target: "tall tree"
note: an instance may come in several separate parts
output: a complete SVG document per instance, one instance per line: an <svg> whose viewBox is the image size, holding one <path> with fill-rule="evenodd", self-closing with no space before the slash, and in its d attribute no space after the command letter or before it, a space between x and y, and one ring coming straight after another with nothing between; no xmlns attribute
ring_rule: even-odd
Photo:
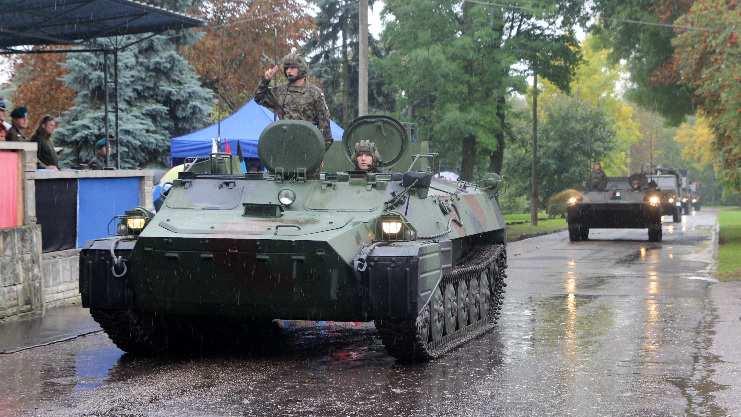
<svg viewBox="0 0 741 417"><path fill-rule="evenodd" d="M681 27L695 29L679 29L679 34L673 42L676 49L676 60L682 82L694 89L694 98L702 110L714 132L713 148L717 155L719 177L730 191L741 191L741 47L739 40L738 26L741 21L741 9L735 0L696 0L688 13L677 21Z"/></svg>
<svg viewBox="0 0 741 417"><path fill-rule="evenodd" d="M451 158L453 153L460 155L460 167L463 178L472 179L478 152L483 149L489 157L489 170L501 172L505 147L507 96L515 91L524 91L526 77L531 70L562 88L567 89L579 58L578 45L573 30L574 25L584 18L583 2L578 0L546 4L528 1L514 1L505 6L495 3L442 0L390 0L385 2L385 14L391 18L384 33L384 41L389 51L384 67L397 92L397 98L403 107L401 113L421 124L422 132L428 132L437 147ZM523 71L523 63L528 69Z"/></svg>
<svg viewBox="0 0 741 417"><path fill-rule="evenodd" d="M203 29L203 37L192 46L184 48L184 54L195 69L203 85L213 91L218 99L218 114L232 113L251 97L267 66L275 62L279 63L282 56L306 42L313 31L313 20L299 0L257 0L250 2L239 0L213 0L201 3L198 12L209 24Z"/></svg>
<svg viewBox="0 0 741 417"><path fill-rule="evenodd" d="M552 99L544 114L544 121L540 136L542 137L539 145L542 156L538 170L542 179L541 190L544 202L550 196L565 189L580 185L588 175L590 162L601 159L610 152L616 143L614 125L604 110L589 103L562 93Z"/></svg>
<svg viewBox="0 0 741 417"><path fill-rule="evenodd" d="M11 81L16 87L12 99L14 105L24 105L28 107L30 112L29 126L34 129L38 122L46 113L58 117L72 106L72 100L75 92L65 85L62 79L66 72L62 65L66 57L63 53L49 53L47 54L32 54L20 55L17 59ZM43 47L34 47L33 51L42 52L49 48Z"/></svg>
<svg viewBox="0 0 741 417"><path fill-rule="evenodd" d="M574 79L571 84L571 95L588 104L604 111L615 133L615 145L610 152L605 155L602 164L608 175L629 175L629 152L631 145L637 142L642 138L638 123L635 119L635 107L622 98L619 89L619 84L623 73L620 64L612 63L608 58L610 51L602 46L594 36L588 36L582 43L582 49L583 59L577 67ZM551 83L544 81L541 101L546 107L561 94L559 89Z"/></svg>
<svg viewBox="0 0 741 417"><path fill-rule="evenodd" d="M195 41L195 36L186 31L164 34L148 38L144 35L120 37L114 41L124 45L137 40L140 42L119 52L119 82L118 87L120 123L120 156L122 167L130 168L165 164L169 151L169 138L203 127L208 122L212 101L212 93L201 86L193 69L179 53L178 48ZM65 147L63 157L66 162L85 162L91 155L94 142L104 136L104 93L103 54L80 53L69 55L66 60L64 81L76 94L73 107L64 115L61 128L57 130L55 141ZM155 5L174 7L178 10L183 10L191 4L187 1L162 1ZM99 39L92 43L94 47L110 47L113 39Z"/></svg>
<svg viewBox="0 0 741 417"><path fill-rule="evenodd" d="M656 1L640 0L595 0L595 8L599 15L599 24L594 29L601 39L606 41L612 52L611 56L616 61L625 59L633 82L632 88L628 92L629 99L648 109L660 112L673 124L681 122L685 115L693 113L692 90L679 82L679 78L672 40L675 35L672 26L689 8L693 0L660 0Z"/></svg>

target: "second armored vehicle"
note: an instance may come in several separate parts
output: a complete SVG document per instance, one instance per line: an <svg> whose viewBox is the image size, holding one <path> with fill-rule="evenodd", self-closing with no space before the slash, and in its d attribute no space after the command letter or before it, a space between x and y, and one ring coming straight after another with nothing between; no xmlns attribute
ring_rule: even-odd
<svg viewBox="0 0 741 417"><path fill-rule="evenodd" d="M621 177L608 177L604 190L589 190L578 196L571 197L568 202L567 217L569 232L570 241L588 240L590 228L648 228L648 239L655 242L662 241L661 210L661 196L659 192L647 190L646 176L639 174L635 174L629 178Z"/></svg>
<svg viewBox="0 0 741 417"><path fill-rule="evenodd" d="M208 343L252 344L274 318L343 321L374 321L388 352L404 362L432 359L492 328L501 307L505 281L505 223L496 200L496 181L484 186L438 179L430 171L406 170L399 172L320 172L325 148L321 133L311 124L299 121L279 121L269 126L260 136L259 155L268 172L242 174L228 155L215 155L179 175L156 216L142 210L128 212L119 225L119 236L91 242L80 255L80 288L83 304L119 347L128 352L149 354L177 350L195 350ZM381 167L391 168L409 147L405 130L396 120L382 116L368 116L354 121L342 139L349 159L356 141L373 140L381 153ZM418 157L434 159L435 154Z"/></svg>
<svg viewBox="0 0 741 417"><path fill-rule="evenodd" d="M677 175L669 174L661 174L657 175L650 175L647 177L649 181L653 181L657 185L657 189L661 196L661 215L671 215L675 223L680 222L682 214L682 204L680 198L680 191L679 178Z"/></svg>

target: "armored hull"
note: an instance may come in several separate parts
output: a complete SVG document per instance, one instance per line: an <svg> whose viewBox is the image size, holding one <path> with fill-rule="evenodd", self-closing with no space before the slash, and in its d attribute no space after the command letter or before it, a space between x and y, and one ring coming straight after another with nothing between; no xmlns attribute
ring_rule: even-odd
<svg viewBox="0 0 741 417"><path fill-rule="evenodd" d="M661 194L657 192L649 192L644 190L631 188L627 178L611 178L605 191L589 191L571 200L568 208L567 219L569 227L570 241L588 240L589 230L595 228L643 228L648 229L648 236L650 241L660 241L662 237L661 222L662 209Z"/></svg>
<svg viewBox="0 0 741 417"><path fill-rule="evenodd" d="M504 223L493 190L434 178L431 172L379 173L349 172L318 174L316 161L287 161L275 148L292 149L290 140L297 137L321 140L321 135L297 122L277 122L264 141L278 143L264 159L271 168L269 173L237 175L185 172L174 183L162 207L137 236L123 236L91 242L81 253L81 290L83 303L123 349L146 354L182 348L184 339L214 331L230 322L230 338L253 334L238 329L243 325L261 328L273 319L353 321L374 321L390 353L402 360L426 360L434 357L492 328L502 299L506 264ZM382 123L384 134L397 127L392 119L371 119L368 123Z"/></svg>

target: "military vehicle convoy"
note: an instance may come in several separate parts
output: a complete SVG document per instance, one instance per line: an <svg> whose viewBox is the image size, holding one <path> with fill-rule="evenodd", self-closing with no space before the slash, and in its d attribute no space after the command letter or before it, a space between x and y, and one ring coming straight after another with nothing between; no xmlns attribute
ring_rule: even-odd
<svg viewBox="0 0 741 417"><path fill-rule="evenodd" d="M364 138L375 142L381 154L381 167L389 172L321 172L325 146L319 129L303 121L277 121L266 128L259 139L259 155L268 172L243 174L236 168L238 160L227 155L216 155L195 164L175 180L160 210L155 215L141 208L126 213L119 221L118 236L91 241L80 254L80 288L83 304L111 338L124 351L141 354L197 350L213 344L229 343L247 347L265 334L274 318L341 321L374 321L388 353L405 362L430 360L493 328L502 304L506 273L505 223L496 200L497 181L482 185L437 179L430 170L414 170L426 161L434 162L435 154L417 155L412 168L395 173L391 170L409 147L406 132L396 120L383 116L365 116L354 121L345 132L342 144L349 160L355 143Z"/></svg>
<svg viewBox="0 0 741 417"><path fill-rule="evenodd" d="M674 223L681 222L682 211L683 211L681 199L679 176L672 174L647 175L649 182L652 181L657 185L657 189L660 193L661 197L661 215L671 215Z"/></svg>
<svg viewBox="0 0 741 417"><path fill-rule="evenodd" d="M648 241L657 242L662 241L661 214L661 194L657 191L649 190L646 176L642 174L635 174L630 177L607 177L604 189L596 190L588 190L579 196L572 197L568 200L567 217L570 241L588 240L590 228L648 228Z"/></svg>

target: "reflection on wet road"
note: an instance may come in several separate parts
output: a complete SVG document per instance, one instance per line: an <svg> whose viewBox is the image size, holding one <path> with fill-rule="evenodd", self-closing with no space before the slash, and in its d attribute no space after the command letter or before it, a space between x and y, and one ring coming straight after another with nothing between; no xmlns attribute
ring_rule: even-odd
<svg viewBox="0 0 741 417"><path fill-rule="evenodd" d="M715 214L705 211L686 217L680 225L664 224L664 243L647 243L644 230L592 230L590 241L570 243L565 232L510 244L509 284L502 316L496 330L432 363L412 366L397 365L385 352L371 324L286 323L279 350L225 357L150 359L125 356L102 333L0 357L0 416L19 415L151 416L258 415L446 415L707 416L741 415L741 366L739 321L741 286L717 283L711 278Z"/></svg>

